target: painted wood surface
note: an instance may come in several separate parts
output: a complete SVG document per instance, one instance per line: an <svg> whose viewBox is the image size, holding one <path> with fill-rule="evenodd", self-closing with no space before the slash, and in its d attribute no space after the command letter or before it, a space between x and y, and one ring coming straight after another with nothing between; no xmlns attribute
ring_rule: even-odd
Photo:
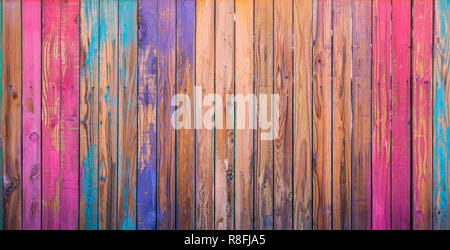
<svg viewBox="0 0 450 250"><path fill-rule="evenodd" d="M391 138L392 142L391 149L391 168L392 188L391 192L392 212L391 219L392 229L397 230L410 228L410 180L411 150L410 146L411 138L411 86L410 82L411 68L410 64L411 58L411 12L406 10L411 9L411 0L401 0L399 1L392 1L392 42L391 40L392 52L391 58L392 66L392 79L391 83L392 89L392 100L391 107L392 111L391 118L392 125L391 132Z"/></svg>
<svg viewBox="0 0 450 250"><path fill-rule="evenodd" d="M21 141L21 123L22 81L21 66L22 62L21 49L21 4L19 1L7 0L2 3L3 16L2 28L3 32L2 51L3 49L2 61L2 67L5 69L2 75L2 132L3 156L2 160L3 184L3 226L4 229L21 229L22 221L22 186Z"/></svg>
<svg viewBox="0 0 450 250"><path fill-rule="evenodd" d="M292 137L293 133L292 128L292 123L293 115L292 110L293 102L292 81L293 77L292 66L292 40L292 15L287 13L292 13L292 1L281 0L283 1L274 1L274 93L280 95L278 107L273 111L279 113L274 115L278 120L279 130L274 141L274 229L292 229L292 195Z"/></svg>
<svg viewBox="0 0 450 250"><path fill-rule="evenodd" d="M413 229L424 230L432 228L432 123L432 77L432 66L433 30L428 27L433 27L433 1L421 0L413 2L413 27L412 35L413 39L412 64L412 124L413 131L412 142L412 169L413 183L412 208L412 222Z"/></svg>
<svg viewBox="0 0 450 250"><path fill-rule="evenodd" d="M207 230L215 229L215 220L214 216L215 206L215 193L214 186L215 182L214 169L214 130L203 127L203 119L211 119L211 116L204 118L203 115L196 115L194 121L196 132L196 229ZM196 55L196 89L194 94L196 113L198 112L202 114L209 109L211 109L213 104L207 103L207 107L202 107L204 95L214 93L215 71L214 64L215 48L214 37L215 32L214 21L215 6L212 1L204 0L198 0L196 3ZM221 1L217 1L217 7ZM219 214L219 208L215 211ZM217 73L216 78L220 78Z"/></svg>
<svg viewBox="0 0 450 250"><path fill-rule="evenodd" d="M177 131L176 136L176 205L176 228L182 230L194 228L195 214L195 179L191 177L195 176L195 135L192 120L187 117L182 117L189 123L189 127L185 127ZM195 0L179 0L177 3L177 14L176 39L177 49L176 56L177 60L176 65L176 85L175 90L177 94L184 94L193 97L195 78ZM190 110L194 110L194 101L189 103L183 103Z"/></svg>
<svg viewBox="0 0 450 250"><path fill-rule="evenodd" d="M136 191L137 157L137 63L137 2L132 0L120 0L118 8L119 12L118 33L118 65L119 69L118 92L118 100L119 106L118 111L118 197L118 228L126 230L136 229Z"/></svg>
<svg viewBox="0 0 450 250"><path fill-rule="evenodd" d="M156 158L156 144L157 140L156 133L157 128L156 117L157 92L158 88L157 83L158 56L157 51L157 26L152 24L158 24L157 6L158 0L145 1L139 1L139 6L138 25L139 29L138 68L139 73L138 116L138 136L139 140L138 151L138 174L137 227L139 229L156 229Z"/></svg>
<svg viewBox="0 0 450 250"><path fill-rule="evenodd" d="M22 74L22 145L23 149L22 158L25 159L22 164L23 181L22 200L23 211L22 212L22 229L29 230L37 230L41 228L41 24L41 3L37 0L26 0L22 2L22 65L23 69Z"/></svg>
<svg viewBox="0 0 450 250"><path fill-rule="evenodd" d="M254 185L254 229L261 229L269 230L273 228L273 141L264 139L269 135L273 134L270 129L258 125L263 122L273 126L273 107L274 103L271 96L273 93L273 36L273 2L270 0L254 1L254 72L255 76L254 89L256 95L259 96L263 94L268 95L264 106L264 99L257 99L257 114L257 128L254 136L254 160L255 164Z"/></svg>
<svg viewBox="0 0 450 250"><path fill-rule="evenodd" d="M450 76L449 72L450 64L450 25L448 21L450 17L450 1L446 0L435 0L434 41L434 56L433 71L434 97L433 128L434 133L433 150L434 154L433 183L433 225L434 229L448 230L450 227L450 216L448 211L450 207L448 190L450 182L448 167L450 163L450 136L447 135L450 133L450 116L449 112L450 104L450 90Z"/></svg>
<svg viewBox="0 0 450 250"><path fill-rule="evenodd" d="M118 33L118 18L119 14L118 5L118 0L100 0L99 7L99 43L98 47L99 53L98 107L98 134L99 146L98 151L99 155L98 160L99 175L98 186L98 229L118 229L117 212L118 214L118 111L118 45L119 40Z"/></svg>
<svg viewBox="0 0 450 250"><path fill-rule="evenodd" d="M373 56L372 60L373 68L372 80L373 84L372 93L372 183L372 228L382 230L391 228L391 167L390 163L391 157L391 95L390 54L391 48L390 44L391 10L391 1L383 0L377 0L373 2L373 28L372 32L373 42L372 52Z"/></svg>
<svg viewBox="0 0 450 250"><path fill-rule="evenodd" d="M171 104L171 98L175 93L175 77L176 29L176 0L158 0L158 39L157 43L158 59L158 65L157 118L157 194L158 198L157 205L157 229L175 229L175 146L175 133L171 126L171 115L173 111Z"/></svg>
<svg viewBox="0 0 450 250"><path fill-rule="evenodd" d="M333 132L332 138L333 142L332 164L333 194L333 205L332 209L333 213L333 229L346 230L351 229L351 156L352 121L351 84L352 62L352 26L347 24L352 23L352 2L345 0L335 0L333 3L333 9L334 13L332 22L333 28L333 88L332 92L333 106L333 124L332 128Z"/></svg>
<svg viewBox="0 0 450 250"><path fill-rule="evenodd" d="M98 122L98 102L99 96L98 91L99 69L98 71L99 63L99 1L89 1L81 1L80 18L80 29L81 27L80 40L80 140L80 229L98 229L98 213L99 209L98 204L99 199L98 180L99 173L98 162L98 147L99 143L98 136L99 129Z"/></svg>
<svg viewBox="0 0 450 250"><path fill-rule="evenodd" d="M332 52L331 48L332 44L332 37L330 28L332 24L332 1L328 0L318 0L315 3L313 20L314 26L313 34L314 39L313 56L313 151L313 213L314 229L331 229L332 225L332 216L331 212L332 208L332 189L331 184L332 153L331 149L332 137L331 133L332 129L331 118L332 114L332 98L331 63L327 58L331 58Z"/></svg>
<svg viewBox="0 0 450 250"><path fill-rule="evenodd" d="M371 138L372 133L371 128L371 96L372 86L371 75L372 69L371 65L372 61L372 37L371 33L372 21L372 2L368 0L361 0L359 1L354 1L352 11L353 15L352 30L352 109L352 121L353 125L352 130L352 188L351 192L352 206L352 229L361 230L371 229L372 222L371 213L372 209L371 196L372 189L371 180Z"/></svg>
<svg viewBox="0 0 450 250"><path fill-rule="evenodd" d="M254 75L253 58L253 25L253 0L235 1L235 11L236 15L235 28L235 58L236 62L235 81L235 111L235 150L238 152L235 157L235 229L242 230L246 230L253 229L253 190L254 186L253 171L253 162L254 158L253 145L253 134L255 123L255 99L253 93L254 88L253 83Z"/></svg>
<svg viewBox="0 0 450 250"><path fill-rule="evenodd" d="M223 109L221 111L223 121L217 120L217 126L215 132L215 142L214 152L215 161L214 169L215 173L214 186L214 225L215 229L233 229L235 226L235 185L236 183L235 176L236 171L235 166L236 161L234 121L235 105L234 99L232 95L235 93L235 30L234 16L235 12L235 1L231 0L220 0L215 2L215 17L215 41L213 38L215 45L214 59L215 65L215 78L202 83L207 86L205 94L211 93L210 90L214 91L217 96L217 100L222 100ZM203 45L197 42L197 48ZM216 105L218 110L220 106ZM198 18L202 17L197 14Z"/></svg>

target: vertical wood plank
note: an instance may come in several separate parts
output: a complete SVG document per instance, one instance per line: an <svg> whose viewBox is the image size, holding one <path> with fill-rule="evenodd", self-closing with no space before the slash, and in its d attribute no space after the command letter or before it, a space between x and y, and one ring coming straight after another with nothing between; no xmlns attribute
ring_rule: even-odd
<svg viewBox="0 0 450 250"><path fill-rule="evenodd" d="M217 112L222 114L222 123L216 125L222 127L215 130L215 174L214 178L215 182L215 229L234 229L235 198L235 153L234 112L235 108L233 95L235 90L234 81L235 72L234 61L234 52L235 48L234 41L235 36L234 17L235 5L233 0L218 0L215 4L215 33L210 35L215 37L215 45L216 49L215 56L215 91L218 100L222 100L222 104L223 109L219 110L219 106L215 107ZM203 82L214 92L214 78L209 82Z"/></svg>
<svg viewBox="0 0 450 250"><path fill-rule="evenodd" d="M99 74L98 76L99 56L99 1L86 0L81 2L80 15L81 35L80 44L80 61L81 65L80 80L80 181L80 229L87 229L89 230L98 229L98 177L99 175L98 162L98 86Z"/></svg>
<svg viewBox="0 0 450 250"><path fill-rule="evenodd" d="M175 229L175 132L171 125L171 115L173 111L171 104L171 99L175 93L175 70L176 22L176 0L159 0L158 3L158 67L157 120L157 195L157 229Z"/></svg>
<svg viewBox="0 0 450 250"><path fill-rule="evenodd" d="M293 77L292 66L292 46L292 1L284 0L274 2L274 82L274 93L279 95L279 101L278 108L275 112L279 111L278 120L278 134L275 138L274 153L274 229L292 229L292 138L293 133L292 128L292 110L293 104L292 81Z"/></svg>
<svg viewBox="0 0 450 250"><path fill-rule="evenodd" d="M332 34L331 36L332 14L332 1L328 0L318 0L315 2L314 27L313 67L313 173L313 213L314 229L331 229L332 222L331 213L331 207L332 203L331 199L331 174L332 156L331 145L332 139L331 135L332 127L331 120L332 104L331 59Z"/></svg>
<svg viewBox="0 0 450 250"><path fill-rule="evenodd" d="M22 229L29 230L39 230L41 227L41 3L37 0L26 0L22 2L22 55L23 81L22 116L23 160L23 174L22 178L23 184L23 194L22 203L23 207L22 218Z"/></svg>
<svg viewBox="0 0 450 250"><path fill-rule="evenodd" d="M138 21L139 33L139 45L138 52L139 76L138 123L138 136L139 140L138 165L138 205L137 209L138 221L137 229L156 229L156 138L156 118L157 70L158 66L157 61L157 31L158 15L157 0L141 0L139 3L139 17Z"/></svg>
<svg viewBox="0 0 450 250"><path fill-rule="evenodd" d="M254 229L261 230L263 229L268 230L273 229L273 140L265 140L264 138L271 130L266 128L262 129L261 123L272 121L270 125L273 127L273 109L272 107L273 103L271 95L273 94L273 0L259 0L254 3L255 12L254 31L255 40L254 49L255 60L254 62L255 84L255 93L260 99L262 95L266 95L266 106L258 99L257 106L257 128L254 141L255 161L255 168L254 211Z"/></svg>
<svg viewBox="0 0 450 250"><path fill-rule="evenodd" d="M46 0L42 2L42 103L42 172L42 228L47 230L60 228L60 182L59 178L60 174L60 82L61 75L60 54L60 15L61 7L59 1Z"/></svg>
<svg viewBox="0 0 450 250"><path fill-rule="evenodd" d="M236 107L235 120L236 127L235 134L235 149L238 153L236 154L235 163L235 228L239 230L249 230L253 228L253 154L253 128L255 125L255 97L253 93L253 25L253 10L253 0L241 0L235 2L235 11L236 15L235 28L235 52L236 68L235 75L236 79L235 84L235 103Z"/></svg>
<svg viewBox="0 0 450 250"><path fill-rule="evenodd" d="M3 209L3 228L8 230L21 229L21 219L22 209L21 202L22 198L21 157L21 102L22 97L21 50L21 1L5 0L3 3L3 32L8 35L3 36L2 46L3 54L2 60L5 70L2 75L3 94L2 103L2 141L4 150L3 165Z"/></svg>
<svg viewBox="0 0 450 250"><path fill-rule="evenodd" d="M305 0L295 0L294 3L294 229L307 230L312 228L312 130L312 41L313 1Z"/></svg>
<svg viewBox="0 0 450 250"><path fill-rule="evenodd" d="M61 111L60 121L61 127L60 133L61 165L61 197L61 209L60 213L61 223L61 229L69 229L73 230L78 228L78 191L79 177L78 173L79 169L79 79L79 18L79 0L64 0L61 3L61 43L60 51L61 55L61 77L60 81L61 87L61 105L60 103Z"/></svg>
<svg viewBox="0 0 450 250"><path fill-rule="evenodd" d="M353 45L352 62L352 92L353 114L352 141L352 199L352 229L363 230L371 229L371 159L371 91L372 87L371 82L372 59L371 46L372 38L371 33L372 21L372 2L369 0L355 0L353 4L352 41Z"/></svg>
<svg viewBox="0 0 450 250"><path fill-rule="evenodd" d="M413 78L412 97L413 103L412 107L413 125L413 152L412 156L413 186L413 198L412 202L413 210L413 229L423 230L432 229L432 124L433 120L432 115L432 86L431 82L432 76L433 14L433 1L425 0L415 0L413 3L413 58L412 62Z"/></svg>
<svg viewBox="0 0 450 250"><path fill-rule="evenodd" d="M352 1L346 0L334 0L333 3L333 68L333 112L333 168L332 172L333 186L333 229L346 230L351 228L351 144L352 132L351 128L352 124L351 81L352 59Z"/></svg>
<svg viewBox="0 0 450 250"><path fill-rule="evenodd" d="M433 73L434 95L434 116L433 120L434 136L434 158L433 181L433 223L434 229L448 230L450 217L449 211L449 189L450 181L448 167L450 163L450 113L450 76L449 72L450 64L450 24L448 21L450 18L450 1L446 0L435 0L434 55Z"/></svg>
<svg viewBox="0 0 450 250"><path fill-rule="evenodd" d="M392 146L391 150L392 154L391 158L392 176L392 213L391 217L392 229L399 230L410 229L410 164L411 152L410 143L411 134L410 85L411 36L411 0L400 0L398 1L392 1L392 116L391 120L392 124Z"/></svg>
<svg viewBox="0 0 450 250"><path fill-rule="evenodd" d="M137 2L132 0L119 0L119 64L119 107L118 162L118 228L126 230L136 229L136 206L137 142L137 29Z"/></svg>
<svg viewBox="0 0 450 250"><path fill-rule="evenodd" d="M373 63L372 116L372 125L373 129L372 146L372 192L373 196L372 211L372 221L373 229L384 230L391 228L391 169L390 164L391 156L390 152L391 148L391 93L390 70L390 33L391 1L385 0L375 0L373 3Z"/></svg>
<svg viewBox="0 0 450 250"><path fill-rule="evenodd" d="M0 177L0 193L3 198L3 170L4 148L4 143L0 143L0 162L1 166ZM4 3L0 2L0 43L3 44L3 4ZM0 138L3 142L3 109L0 109L0 130L1 128L0 134ZM3 49L0 49L0 76L2 80L3 78ZM3 199L0 203L0 230L4 229L3 228ZM3 107L3 84L0 84L0 101L1 102Z"/></svg>
<svg viewBox="0 0 450 250"><path fill-rule="evenodd" d="M192 116L188 121L190 125L188 128L180 128L177 132L176 144L177 180L177 193L176 197L177 205L176 217L177 219L176 228L181 230L194 229L195 207L195 179L193 178L195 171L195 136L193 127ZM190 111L194 111L194 103L192 99L194 91L195 69L195 0L179 0L177 4L177 73L176 94L186 94L191 101L190 106L186 107ZM189 105L187 102L182 105ZM183 120L188 117L183 117Z"/></svg>
<svg viewBox="0 0 450 250"><path fill-rule="evenodd" d="M118 17L119 13L118 6L118 0L101 0L99 6L99 63L98 111L99 135L99 184L99 192L98 217L99 229L106 229L113 230L118 228L117 214L118 212L118 176L118 97Z"/></svg>

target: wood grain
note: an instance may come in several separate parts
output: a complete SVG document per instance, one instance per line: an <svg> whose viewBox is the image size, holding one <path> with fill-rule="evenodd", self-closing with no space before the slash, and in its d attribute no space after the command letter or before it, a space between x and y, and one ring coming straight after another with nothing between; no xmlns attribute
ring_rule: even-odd
<svg viewBox="0 0 450 250"><path fill-rule="evenodd" d="M332 97L331 67L332 67L330 59L332 54L331 48L332 44L331 34L332 16L332 1L328 0L316 0L313 21L314 28L313 67L313 177L313 213L314 229L331 229L332 223L331 211L332 207L331 171L332 161L332 153L331 149L332 137L331 133L332 129L331 119Z"/></svg>
<svg viewBox="0 0 450 250"><path fill-rule="evenodd" d="M371 119L371 98L372 84L371 80L372 60L371 46L372 40L371 32L372 22L372 2L369 0L359 0L353 2L352 43L353 43L352 54L352 94L353 114L352 118L353 122L352 133L352 206L352 229L363 230L371 229L371 213L372 209L371 200Z"/></svg>
<svg viewBox="0 0 450 250"><path fill-rule="evenodd" d="M413 27L412 84L412 98L413 102L412 109L412 129L413 127L412 146L413 150L412 157L412 171L413 176L412 183L413 187L412 206L413 229L423 230L432 229L432 120L432 86L431 81L432 77L433 17L433 2L426 0L413 1Z"/></svg>
<svg viewBox="0 0 450 250"><path fill-rule="evenodd" d="M99 6L99 50L98 111L98 123L99 130L98 134L99 146L99 162L98 164L99 170L98 219L99 229L113 230L118 228L117 214L118 210L118 111L118 38L118 17L119 13L118 6L118 0L101 0Z"/></svg>
<svg viewBox="0 0 450 250"><path fill-rule="evenodd" d="M311 175L312 171L312 105L312 45L313 39L312 35L313 21L313 1L305 0L295 0L294 3L294 100L294 182L294 229L307 230L312 228L312 179Z"/></svg>
<svg viewBox="0 0 450 250"><path fill-rule="evenodd" d="M60 133L61 167L60 172L61 186L60 207L61 205L60 216L61 224L59 229L66 230L73 230L78 228L78 214L79 154L79 83L80 77L79 66L80 52L79 43L80 39L79 28L79 0L65 0L61 2L61 43L60 47L61 59L61 68L60 89L61 105L60 122L61 128Z"/></svg>
<svg viewBox="0 0 450 250"><path fill-rule="evenodd" d="M119 96L119 113L118 118L119 124L118 141L118 228L126 230L136 229L136 191L137 157L137 72L137 2L130 0L120 0L118 8L119 10L118 28L119 46L118 58L119 76L119 86L118 90Z"/></svg>
<svg viewBox="0 0 450 250"><path fill-rule="evenodd" d="M60 121L60 81L61 75L60 52L60 28L61 30L60 15L61 7L59 1L46 0L42 2L42 167L42 229L50 230L60 229L60 173L60 130L61 126Z"/></svg>
<svg viewBox="0 0 450 250"><path fill-rule="evenodd" d="M352 88L351 84L352 62L352 25L348 25L352 23L352 2L347 0L334 0L333 3L333 59L332 63L333 67L333 111L333 138L332 172L333 186L333 209L333 229L344 230L351 229L351 158L352 154L351 150L352 140L352 99L351 92Z"/></svg>
<svg viewBox="0 0 450 250"><path fill-rule="evenodd" d="M253 0L243 0L235 2L235 11L236 15L235 28L235 57L236 63L235 80L235 103L236 107L235 120L236 125L235 130L235 150L238 152L235 157L235 229L242 230L249 230L253 228L253 162L254 158L253 137L253 128L256 126L255 121L255 106L256 98L253 91L254 88L253 83L253 26L254 28L253 19Z"/></svg>
<svg viewBox="0 0 450 250"><path fill-rule="evenodd" d="M81 2L80 15L80 62L81 66L80 73L80 192L80 229L84 229L91 230L98 229L98 213L99 209L98 204L99 197L98 180L99 173L98 162L98 133L99 129L98 122L98 101L99 97L98 93L99 81L98 69L99 63L99 1L92 1L89 0Z"/></svg>
<svg viewBox="0 0 450 250"><path fill-rule="evenodd" d="M214 207L215 205L214 198L214 130L203 128L203 120L202 116L195 116L196 142L196 229L207 230L214 229ZM196 86L198 86L195 93L195 102L196 112L203 114L206 109L211 107L202 108L202 96L209 94L214 93L214 10L215 6L213 1L203 0L196 1L196 60ZM216 213L220 213L217 208ZM221 3L218 0L217 4Z"/></svg>
<svg viewBox="0 0 450 250"><path fill-rule="evenodd" d="M217 126L221 127L215 130L215 181L214 185L215 191L215 229L233 229L235 225L235 160L235 148L234 117L235 105L233 96L235 89L234 77L235 71L234 62L234 54L235 50L234 37L235 33L234 26L234 18L235 4L233 0L216 0L215 11L215 92L218 100L222 100L222 104L223 109L219 110L220 105L216 107L217 112L222 114L222 121L217 121ZM214 89L214 83L212 78L211 82L204 82Z"/></svg>
<svg viewBox="0 0 450 250"><path fill-rule="evenodd" d="M171 99L175 93L175 68L176 64L175 60L176 46L176 0L158 0L158 7L158 70L157 115L157 214L157 229L175 229L175 152L175 131L171 125L171 115L173 111L171 104Z"/></svg>
<svg viewBox="0 0 450 250"><path fill-rule="evenodd" d="M450 18L450 1L446 0L435 0L434 41L434 60L433 67L434 101L434 115L433 119L434 137L434 145L433 194L433 225L434 229L448 230L450 228L449 199L449 194L448 190L450 182L448 167L450 163L450 140L448 135L450 132L450 76L449 72L450 64L450 24L448 21Z"/></svg>
<svg viewBox="0 0 450 250"><path fill-rule="evenodd" d="M393 230L404 230L410 228L410 186L411 146L411 107L410 74L411 68L410 64L411 58L411 10L411 4L411 0L400 0L398 1L392 1L392 67L392 107L392 115L391 120L392 124L391 137L392 137L391 158L392 192L391 190L392 209L391 222Z"/></svg>
<svg viewBox="0 0 450 250"><path fill-rule="evenodd" d="M156 122L157 70L158 66L157 57L157 24L158 20L157 9L157 0L140 0L139 5L138 27L139 29L138 68L139 95L138 102L138 136L139 140L138 153L138 190L137 225L138 229L156 229L156 144L157 140L156 133Z"/></svg>
<svg viewBox="0 0 450 250"><path fill-rule="evenodd" d="M254 2L254 49L254 72L255 76L254 89L258 99L257 108L257 130L255 131L254 146L255 159L254 176L254 183L255 187L254 192L254 229L261 230L263 229L268 230L273 229L273 140L265 140L263 137L269 133L272 135L270 128L263 128L260 124L266 122L273 127L273 103L271 95L273 94L273 1L269 0L259 0ZM263 104L261 95L266 95L266 105Z"/></svg>
<svg viewBox="0 0 450 250"><path fill-rule="evenodd" d="M24 0L22 3L22 84L22 141L23 151L22 156L23 160L22 171L23 191L22 204L23 208L22 215L22 229L29 230L39 230L41 227L41 3L37 0Z"/></svg>
<svg viewBox="0 0 450 250"><path fill-rule="evenodd" d="M2 141L2 143L0 143L0 162L1 166L0 177L0 193L3 197L3 160L4 156L5 146L3 142L3 109L0 109L0 138ZM3 12L2 7L3 5L1 1L0 4L0 43L3 44ZM3 228L3 198L0 203L0 230L4 229ZM1 49L0 52L0 76L3 80L3 49ZM1 102L3 107L3 84L4 83L0 84L0 101Z"/></svg>
<svg viewBox="0 0 450 250"><path fill-rule="evenodd" d="M184 128L177 130L176 139L176 173L177 177L176 196L177 207L176 216L176 229L186 230L194 228L195 212L195 179L191 177L195 176L195 135L193 127L192 116L191 116L189 128ZM179 0L177 3L177 39L177 49L176 56L177 60L176 64L177 68L177 80L175 89L177 94L184 94L188 96L189 100L193 100L195 75L195 0ZM191 101L188 107L190 111L194 110L194 102ZM188 105L188 103L183 103L183 105ZM183 116L183 120L188 118Z"/></svg>
<svg viewBox="0 0 450 250"><path fill-rule="evenodd" d="M274 116L279 118L275 127L279 127L277 136L275 136L274 147L274 229L292 229L292 165L292 137L293 133L292 128L292 111L293 103L292 82L293 78L292 65L292 22L292 1L282 0L274 2L274 93L279 95L278 109L273 110L279 114Z"/></svg>
<svg viewBox="0 0 450 250"><path fill-rule="evenodd" d="M373 74L372 79L373 83L372 100L372 134L373 132L372 143L372 221L373 229L382 230L390 229L391 225L390 221L391 215L391 168L390 164L391 156L391 103L390 58L390 33L391 1L385 0L377 0L373 2L373 58L372 62Z"/></svg>
<svg viewBox="0 0 450 250"><path fill-rule="evenodd" d="M2 160L3 184L3 229L10 230L21 229L22 202L21 136L21 105L22 101L21 46L21 2L12 0L5 0L2 5L3 15L2 27L4 34L2 42L2 48L3 52L2 59L2 66L4 69L2 76L2 84L3 88L2 97L2 142L4 151Z"/></svg>

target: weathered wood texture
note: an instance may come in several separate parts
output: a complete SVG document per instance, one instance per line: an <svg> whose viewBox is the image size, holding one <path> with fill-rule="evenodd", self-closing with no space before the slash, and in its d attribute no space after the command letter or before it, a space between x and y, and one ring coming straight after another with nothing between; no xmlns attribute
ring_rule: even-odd
<svg viewBox="0 0 450 250"><path fill-rule="evenodd" d="M428 28L433 26L433 1L423 0L413 1L413 15L412 34L413 38L412 71L412 126L413 130L412 139L412 177L413 190L412 201L412 222L413 229L420 229L424 230L432 228L432 123L432 104L432 59L433 37L433 29Z"/></svg>
<svg viewBox="0 0 450 250"><path fill-rule="evenodd" d="M332 225L332 191L331 182L332 152L331 148L332 140L332 126L331 122L332 108L332 84L331 77L332 65L329 59L332 55L332 36L330 27L332 27L332 0L317 0L315 3L313 20L314 26L313 35L314 39L313 56L313 153L313 213L314 229L331 229Z"/></svg>
<svg viewBox="0 0 450 250"><path fill-rule="evenodd" d="M2 65L3 69L2 80L2 125L1 123L2 130L1 141L3 150L2 154L3 190L2 200L3 206L3 229L21 229L22 221L22 175L21 152L21 127L22 79L21 66L22 62L21 49L21 2L12 0L5 0L2 4L3 15L2 28L3 32L2 49Z"/></svg>
<svg viewBox="0 0 450 250"><path fill-rule="evenodd" d="M37 0L24 0L22 4L22 80L22 143L23 149L22 158L25 159L22 164L22 171L23 191L22 204L23 208L22 215L22 229L29 230L37 230L41 228L41 3Z"/></svg>
<svg viewBox="0 0 450 250"><path fill-rule="evenodd" d="M450 95L450 76L449 72L450 66L450 25L449 21L450 17L450 1L446 0L435 0L434 41L434 60L433 67L434 107L433 118L434 138L433 157L434 161L433 168L433 228L447 230L450 228L450 212L449 193L448 189L450 184L449 172L448 167L450 163Z"/></svg>
<svg viewBox="0 0 450 250"><path fill-rule="evenodd" d="M215 38L212 38L216 48L214 56L215 69L215 79L203 83L206 88L203 93L207 94L214 90L218 100L222 101L223 108L219 111L220 106L216 105L216 110L221 113L222 119L216 119L215 142L214 153L215 161L214 198L215 198L214 209L215 218L214 223L215 229L233 229L235 225L235 175L236 171L235 166L235 142L234 119L235 105L233 96L235 89L235 69L234 65L235 61L235 31L234 22L235 0L219 0L215 2L215 16L212 21L215 19ZM203 43L197 43L197 47L199 50ZM199 13L198 13L197 18L201 23ZM205 56L213 56L210 54L205 54ZM203 64L196 64L199 66ZM204 45L208 48L207 44Z"/></svg>

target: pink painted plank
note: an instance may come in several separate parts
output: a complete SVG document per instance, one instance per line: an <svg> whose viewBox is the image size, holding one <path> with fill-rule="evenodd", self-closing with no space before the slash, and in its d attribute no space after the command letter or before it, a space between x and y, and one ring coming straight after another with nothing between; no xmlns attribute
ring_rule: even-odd
<svg viewBox="0 0 450 250"><path fill-rule="evenodd" d="M47 230L60 228L60 183L59 179L60 173L60 146L59 142L60 132L60 106L59 102L60 98L60 63L61 59L59 54L60 42L59 36L60 32L60 6L59 1L49 0L44 0L42 4L42 104L42 200L42 228Z"/></svg>
<svg viewBox="0 0 450 250"><path fill-rule="evenodd" d="M413 77L413 86L412 90L413 100L412 112L413 118L413 149L412 160L413 182L413 229L425 230L432 229L432 91L431 87L432 71L433 22L433 1L429 0L415 0L413 6Z"/></svg>
<svg viewBox="0 0 450 250"><path fill-rule="evenodd" d="M61 2L61 42L60 46L61 60L61 94L61 112L60 116L61 134L60 140L61 160L61 195L60 200L61 209L60 213L61 219L61 229L77 229L78 225L78 178L79 144L79 63L79 0L66 0Z"/></svg>
<svg viewBox="0 0 450 250"><path fill-rule="evenodd" d="M390 132L391 126L390 122L391 114L391 107L390 66L390 32L391 4L391 0L373 0L373 42L372 81L373 85L372 90L372 168L372 221L373 229L390 229L391 225L391 173L390 162L391 136Z"/></svg>
<svg viewBox="0 0 450 250"><path fill-rule="evenodd" d="M41 226L41 126L41 41L41 4L39 0L22 0L22 37L23 79L22 118L23 158L23 201L22 228L28 230L38 230Z"/></svg>
<svg viewBox="0 0 450 250"><path fill-rule="evenodd" d="M410 118L410 88L411 30L411 0L396 0L392 2L392 132L392 150L391 168L392 174L392 229L403 230L410 228L410 159L411 155L410 144L411 133Z"/></svg>

